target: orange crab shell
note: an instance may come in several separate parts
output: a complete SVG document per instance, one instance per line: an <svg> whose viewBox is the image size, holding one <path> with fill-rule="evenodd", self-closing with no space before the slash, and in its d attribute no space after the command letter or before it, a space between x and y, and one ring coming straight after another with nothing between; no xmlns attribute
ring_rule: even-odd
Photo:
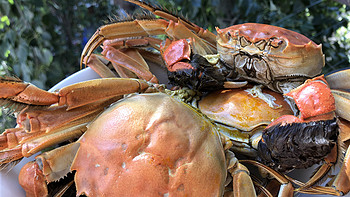
<svg viewBox="0 0 350 197"><path fill-rule="evenodd" d="M229 30L231 33L231 35L235 35L243 36L251 42L255 43L262 40L267 40L273 38L282 38L289 42L291 44L298 46L302 46L308 44L312 45L312 47L318 47L318 45L316 44L311 40L305 36L296 32L280 27L265 24L253 23L244 23L246 24L241 24L232 26L224 29L219 29L218 33L222 34L223 33L227 33Z"/></svg>
<svg viewBox="0 0 350 197"><path fill-rule="evenodd" d="M282 95L267 89L263 89L263 93L273 96L276 100L275 103L283 107L275 109L269 106L266 102L259 98L254 97L245 91L247 88L243 89L235 89L223 90L216 92L210 94L204 98L199 102L199 107L202 113L206 115L210 118L216 121L239 129L245 131L250 131L255 128L261 125L268 125L273 120L283 115L293 114L289 106L283 99Z"/></svg>
<svg viewBox="0 0 350 197"><path fill-rule="evenodd" d="M218 134L213 125L194 110L186 105L162 93L135 95L119 102L105 112L90 125L88 130L80 140L80 147L71 169L76 171L75 180L77 188L77 194L85 194L89 196L153 196L157 195L196 196L221 196L226 178L226 165L222 145Z"/></svg>
<svg viewBox="0 0 350 197"><path fill-rule="evenodd" d="M217 38L218 48L220 52L220 46L231 52L236 52L239 50L246 52L252 55L256 54L261 55L269 64L273 77L293 76L310 76L312 77L321 73L322 69L325 64L324 54L322 52L322 44L318 45L308 38L303 35L293 31L271 25L251 23L244 24L236 25L223 29L217 29L218 34ZM236 41L238 37L243 37L251 43L251 45L245 48L238 46ZM254 45L263 40L267 42L271 41L272 47L261 49ZM229 52L226 56L230 56Z"/></svg>

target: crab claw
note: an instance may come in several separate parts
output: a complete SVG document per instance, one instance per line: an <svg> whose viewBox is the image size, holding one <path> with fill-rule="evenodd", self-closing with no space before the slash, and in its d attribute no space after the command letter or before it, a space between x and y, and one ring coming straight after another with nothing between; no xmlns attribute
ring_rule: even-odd
<svg viewBox="0 0 350 197"><path fill-rule="evenodd" d="M300 112L301 117L300 118L304 120L308 118L326 114L335 111L335 100L327 83L323 75L318 77L308 80L302 85L294 89L285 95L293 98ZM325 118L330 120L332 118Z"/></svg>
<svg viewBox="0 0 350 197"><path fill-rule="evenodd" d="M270 124L263 132L262 139L257 146L263 163L277 163L277 166L270 166L282 171L286 171L291 170L289 166L293 163L293 168L306 168L323 160L331 151L336 144L339 133L339 129L335 115L335 101L328 85L323 76L319 76L306 82L285 95L286 96L293 98L300 112L300 117L289 115L285 115L280 117Z"/></svg>
<svg viewBox="0 0 350 197"><path fill-rule="evenodd" d="M217 57L215 61L211 61L210 57L213 57L217 55L209 55L203 51L199 45L197 45L193 39L189 38L190 39L182 39L175 41L166 40L166 41L162 43L161 52L166 64L168 71L168 78L171 84L189 88L200 91L207 91L216 90L222 88L235 88L244 86L247 82L243 82L234 83L227 79L230 74L230 70L220 63Z"/></svg>
<svg viewBox="0 0 350 197"><path fill-rule="evenodd" d="M190 63L184 62L181 61L185 60L190 60L191 50L190 42L192 42L185 39L180 39L169 44L169 40L168 40L161 46L161 50L165 50L164 51L162 54L165 61L167 65L167 69L171 72L173 72L179 69L193 69L193 68Z"/></svg>
<svg viewBox="0 0 350 197"><path fill-rule="evenodd" d="M275 125L280 124L283 126L287 124L307 122L313 121L324 120L329 120L334 118L334 114L330 112L335 111L335 100L327 83L323 75L306 81L305 83L298 87L285 94L285 96L292 98L297 106L300 112L300 118L292 115L284 115L278 118L268 125L266 128L267 129Z"/></svg>
<svg viewBox="0 0 350 197"><path fill-rule="evenodd" d="M48 194L48 190L45 178L43 174L42 170L40 170L39 165L34 161L27 163L21 170L19 176L19 183L26 192L27 197L28 196L47 196Z"/></svg>

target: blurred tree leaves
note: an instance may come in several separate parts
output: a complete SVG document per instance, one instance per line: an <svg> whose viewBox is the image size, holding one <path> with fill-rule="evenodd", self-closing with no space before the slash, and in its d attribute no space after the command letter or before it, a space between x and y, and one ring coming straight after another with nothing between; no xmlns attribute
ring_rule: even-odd
<svg viewBox="0 0 350 197"><path fill-rule="evenodd" d="M24 0L20 1L6 0L0 0L0 59L13 69L9 70L15 75L24 80L32 83L42 88L49 88L66 76L71 74L79 69L79 62L84 40L88 39L103 22L112 11L117 9L117 6L111 6L108 1L84 1L72 0L68 1L42 0Z"/></svg>
<svg viewBox="0 0 350 197"><path fill-rule="evenodd" d="M72 0L68 1L50 0L24 0L20 1L8 0L0 0L0 73L3 75L14 75L41 88L47 89L61 80L79 69L80 54L86 41L111 13L118 6L112 6L109 1L84 1Z"/></svg>
<svg viewBox="0 0 350 197"><path fill-rule="evenodd" d="M0 25L0 56L2 63L4 63L11 66L11 71L17 76L26 81L30 81L40 87L45 87L46 77L45 73L53 59L53 56L50 50L51 46L50 41L51 37L49 33L42 30L43 23L40 21L44 13L37 9L31 10L29 6L23 6L23 4L17 1L7 1L1 0L0 7L1 13L5 13L1 17L2 25ZM2 18L7 18L9 21L3 22Z"/></svg>

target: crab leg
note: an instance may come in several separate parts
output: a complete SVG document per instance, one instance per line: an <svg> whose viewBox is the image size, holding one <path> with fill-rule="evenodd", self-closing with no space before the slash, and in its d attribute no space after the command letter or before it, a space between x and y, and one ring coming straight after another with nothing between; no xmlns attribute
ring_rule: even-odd
<svg viewBox="0 0 350 197"><path fill-rule="evenodd" d="M22 168L19 175L19 183L25 191L26 192L26 196L32 196L36 197L41 196L48 196L48 190L46 182L41 170L40 170L39 166L35 161L31 161L22 167Z"/></svg>
<svg viewBox="0 0 350 197"><path fill-rule="evenodd" d="M270 197L277 196L279 191L280 185L280 183L275 179L271 179L265 187L259 183L255 181L254 182L255 185L258 186L259 186L259 188L262 192L260 193L258 197Z"/></svg>
<svg viewBox="0 0 350 197"><path fill-rule="evenodd" d="M251 197L256 196L256 195L253 183L250 177L250 175L249 171L244 165L240 164L235 156L232 152L228 151L226 151L226 159L228 162L228 170L232 176L233 188L233 196L241 197L242 196L246 196Z"/></svg>
<svg viewBox="0 0 350 197"><path fill-rule="evenodd" d="M350 190L350 165L349 167L350 161L350 146L348 146L341 168L333 183L332 184L333 188L338 191L343 193L344 194L348 193ZM346 143L350 138L350 122L342 119L339 119L339 125L341 133L340 134L340 138L342 142Z"/></svg>
<svg viewBox="0 0 350 197"><path fill-rule="evenodd" d="M0 93L0 97L6 101L1 103L2 106L6 106L10 102L18 103L26 106L26 104L33 105L49 105L57 103L60 105L68 105L67 111L68 110L98 101L136 92L142 92L150 86L145 81L134 79L110 78L105 79L98 79L77 83L63 88L57 93L53 93L42 90L30 84L19 81L14 81L13 83L8 79L0 81L0 88L4 87ZM6 87L10 85L10 88Z"/></svg>
<svg viewBox="0 0 350 197"><path fill-rule="evenodd" d="M120 69L120 67L125 68L133 73L134 73L141 79L155 83L159 83L156 77L150 72L147 64L144 60L141 55L134 50L129 50L125 51L118 50L110 46L105 46L104 49L102 53L105 57L107 60L111 61L116 70L120 72L122 77L134 77L129 74L130 73L126 74L125 71Z"/></svg>
<svg viewBox="0 0 350 197"><path fill-rule="evenodd" d="M7 77L5 78L0 78L0 99L4 99L3 100L0 105L12 105L9 103L19 103L35 105L50 105L58 102L58 97L56 93L53 93L42 90L31 84L23 82L20 80L16 78ZM14 107L17 108L17 106Z"/></svg>
<svg viewBox="0 0 350 197"><path fill-rule="evenodd" d="M148 10L154 14L163 18L174 21L184 23L185 27L193 31L201 38L205 40L210 44L214 46L216 45L216 36L212 33L209 31L205 30L201 28L195 24L181 17L177 16L156 7L154 7L146 3L147 2L132 0L125 0L127 1L137 5L143 8Z"/></svg>
<svg viewBox="0 0 350 197"><path fill-rule="evenodd" d="M110 61L120 77L125 78L138 78L146 80L151 82L158 83L157 78L151 73L148 65L143 56L145 56L153 62L159 63L162 62L158 55L146 53L139 47L147 47L151 46L159 51L159 47L161 40L154 38L146 38L140 39L120 40L122 39L106 40L103 44L104 51L101 53L108 56L103 56L92 54L86 63L90 67L96 72L103 78L117 77L107 66L108 62L106 60Z"/></svg>
<svg viewBox="0 0 350 197"><path fill-rule="evenodd" d="M329 85L331 89L350 89L350 69L346 69L346 70L339 71L326 76L325 78Z"/></svg>
<svg viewBox="0 0 350 197"><path fill-rule="evenodd" d="M160 35L166 34L173 39L183 39L192 38L195 40L196 48L202 48L205 53L212 53L216 51L216 45L209 45L200 37L187 28L184 24L180 22L168 21L161 19L142 19L144 20L139 20L119 22L112 24L107 25L100 27L90 39L84 48L81 57L81 64L89 58L94 50L104 42L107 40L110 40L118 38L137 37ZM215 38L214 34L211 35Z"/></svg>
<svg viewBox="0 0 350 197"><path fill-rule="evenodd" d="M345 119L349 121L350 121L350 92L348 92L340 90L331 90L332 93L335 100L336 110L336 114Z"/></svg>
<svg viewBox="0 0 350 197"><path fill-rule="evenodd" d="M103 42L103 46L108 46L106 45L112 46L117 49L126 48L138 48L143 47L141 48L149 47L156 48L154 49L158 50L160 49L160 45L162 42L162 40L160 39L155 38L151 37L145 37L141 38L132 38L134 39L126 38L116 38L118 39L107 40Z"/></svg>
<svg viewBox="0 0 350 197"><path fill-rule="evenodd" d="M79 143L73 143L58 148L51 151L46 152L36 156L36 160L38 164L41 164L38 166L41 166L46 179L49 182L56 181L63 177L69 172L71 171L71 165L75 157L77 151L79 147Z"/></svg>
<svg viewBox="0 0 350 197"><path fill-rule="evenodd" d="M80 137L86 129L86 125L98 115L96 114L88 117L89 122L85 122L86 120L81 120L70 123L74 126L68 125L64 126L60 129L54 132L48 133L40 133L36 138L29 140L24 141L26 142L19 142L19 145L13 148L3 149L0 153L0 165L5 165L9 163L20 159L23 157L28 157L44 149L65 141ZM33 136L29 136L29 138L33 138Z"/></svg>
<svg viewBox="0 0 350 197"><path fill-rule="evenodd" d="M340 139L344 144L346 147L350 145L350 121L345 120L341 118L338 119L338 123L340 130Z"/></svg>
<svg viewBox="0 0 350 197"><path fill-rule="evenodd" d="M109 78L95 80L74 84L61 89L58 94L59 98L58 106L53 106L42 111L30 109L24 110L19 116L18 120L19 126L28 132L24 134L23 130L10 132L6 132L1 136L1 140L3 149L0 153L0 164L2 165L20 159L24 156L27 157L43 149L51 146L80 136L86 129L86 125L98 115L105 107L119 99L125 94L134 93L139 91L143 91L148 88L147 82L131 79ZM52 114L52 116L45 116L48 114Z"/></svg>
<svg viewBox="0 0 350 197"><path fill-rule="evenodd" d="M67 111L68 110L101 100L132 93L145 91L149 86L145 81L135 79L121 78L106 78L104 79L97 79L78 83L62 88L59 92L60 98L58 104L61 105L68 105Z"/></svg>
<svg viewBox="0 0 350 197"><path fill-rule="evenodd" d="M298 190L298 192L307 194L311 194L315 195L319 194L320 195L325 194L339 196L342 194L334 189L334 188L326 186L327 187L321 186L312 186L314 187L305 188L301 190ZM303 183L299 181L286 176L293 184L300 186L301 186L305 183Z"/></svg>
<svg viewBox="0 0 350 197"><path fill-rule="evenodd" d="M332 185L336 188L336 190L341 192L344 194L348 193L350 190L350 165L349 167L350 161L350 145L347 150L347 152L344 159L343 164L335 180Z"/></svg>
<svg viewBox="0 0 350 197"><path fill-rule="evenodd" d="M350 91L349 93L350 87L350 80L349 82L350 74L350 69L344 69L346 70L339 71L326 76L325 78L330 88L335 99L336 107L336 113L341 117L349 121L350 121Z"/></svg>
<svg viewBox="0 0 350 197"><path fill-rule="evenodd" d="M110 78L117 77L106 65L108 62L105 63L104 61L108 61L103 58L103 57L93 54L92 54L86 63L87 65L88 66L97 73L100 77L105 78Z"/></svg>
<svg viewBox="0 0 350 197"><path fill-rule="evenodd" d="M310 187L316 183L321 179L328 173L332 166L334 166L338 159L338 147L336 146L332 149L331 153L323 160L325 161L315 173L306 183L301 185L301 187L296 190L299 191L300 191Z"/></svg>
<svg viewBox="0 0 350 197"><path fill-rule="evenodd" d="M57 93L53 93L42 90L33 85L16 80L7 78L0 81L0 87L2 91L0 93L0 98L4 99L9 102L14 102L23 104L38 105L49 105L57 103L60 105L67 105L69 110L74 108L101 100L110 98L126 94L138 92L146 89L148 86L146 82L137 80L129 79L112 78L106 79L98 79L77 83L63 88ZM2 105L6 105L7 103L3 101Z"/></svg>
<svg viewBox="0 0 350 197"><path fill-rule="evenodd" d="M31 140L36 137L40 137L46 133L53 133L60 129L65 125L74 126L73 123L76 123L77 120L81 120L86 122L90 122L89 116L100 113L104 108L119 98L111 99L111 100L94 103L83 107L67 111L65 106L54 106L44 109L31 109L33 110L26 109L19 113L17 120L18 128L14 128L5 130L0 137L0 150L7 148L9 149L14 148L18 145L26 142Z"/></svg>
<svg viewBox="0 0 350 197"><path fill-rule="evenodd" d="M28 134L25 130L24 128L12 128L10 129L6 129L0 136L0 150L2 150L8 148L13 148L17 146L19 141L20 141L27 136L28 136Z"/></svg>
<svg viewBox="0 0 350 197"><path fill-rule="evenodd" d="M144 58L142 56L138 51L139 50L135 49L130 48L128 49L120 49L120 53L121 52L132 59L133 60L135 60L142 68L148 70L146 71L150 72L149 69L150 69ZM115 65L117 64L113 64L119 75L120 73L121 77L127 78L131 78L133 76L128 76L131 74L128 74L128 70L124 68L119 66L119 70ZM156 77L153 75L152 73L152 77ZM126 75L124 76L121 75ZM145 80L147 80L146 78Z"/></svg>
<svg viewBox="0 0 350 197"><path fill-rule="evenodd" d="M97 115L103 111L105 107L112 103L120 98L120 97L99 102L78 108L66 111L66 107L54 106L44 110L31 110L22 112L19 117L19 123L20 128L16 129L11 129L5 132L0 136L1 142L3 148L0 152L0 165L4 165L22 158L23 157L28 157L44 149L68 140L80 137L86 129L86 125L94 119ZM26 117L25 121L23 117Z"/></svg>
<svg viewBox="0 0 350 197"><path fill-rule="evenodd" d="M290 181L283 175L264 165L256 161L250 160L240 160L241 163L246 163L251 164L269 173L274 178L279 182L281 183L278 196L293 196L294 190L294 188Z"/></svg>
<svg viewBox="0 0 350 197"><path fill-rule="evenodd" d="M159 57L159 55L153 54L150 52L143 51L142 49L130 48L126 48L116 49L108 44L105 48L104 53L109 55L108 57L92 54L87 62L87 66L91 67L91 68L103 78L109 78L118 77L110 69L107 65L109 61L110 61L120 77L125 78L138 78L146 80L151 82L158 83L157 78L151 73L148 65L144 58L159 65L159 62L163 62Z"/></svg>
<svg viewBox="0 0 350 197"><path fill-rule="evenodd" d="M74 159L79 146L76 142L65 146L60 147L51 151L43 153L37 156L35 161L27 163L21 170L19 176L19 182L26 192L27 195L34 196L43 196L48 195L47 183L58 180L63 177L71 171L70 167Z"/></svg>

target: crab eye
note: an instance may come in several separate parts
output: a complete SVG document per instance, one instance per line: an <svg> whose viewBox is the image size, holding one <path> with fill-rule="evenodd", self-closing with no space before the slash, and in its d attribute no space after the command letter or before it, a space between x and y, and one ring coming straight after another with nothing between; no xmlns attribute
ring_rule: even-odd
<svg viewBox="0 0 350 197"><path fill-rule="evenodd" d="M246 37L241 37L240 39L240 43L242 47L245 47L251 44L252 43L245 38Z"/></svg>
<svg viewBox="0 0 350 197"><path fill-rule="evenodd" d="M271 40L271 46L275 47L276 48L283 44L283 40L275 38Z"/></svg>
<svg viewBox="0 0 350 197"><path fill-rule="evenodd" d="M225 35L226 39L229 40L232 38L232 34L228 31Z"/></svg>
<svg viewBox="0 0 350 197"><path fill-rule="evenodd" d="M238 40L238 33L234 31L235 32L227 31L226 35L225 33L227 39L230 40Z"/></svg>
<svg viewBox="0 0 350 197"><path fill-rule="evenodd" d="M258 48L260 49L258 50L262 50L261 51L265 49L267 42L264 40L260 40L262 41L259 41L253 44Z"/></svg>

